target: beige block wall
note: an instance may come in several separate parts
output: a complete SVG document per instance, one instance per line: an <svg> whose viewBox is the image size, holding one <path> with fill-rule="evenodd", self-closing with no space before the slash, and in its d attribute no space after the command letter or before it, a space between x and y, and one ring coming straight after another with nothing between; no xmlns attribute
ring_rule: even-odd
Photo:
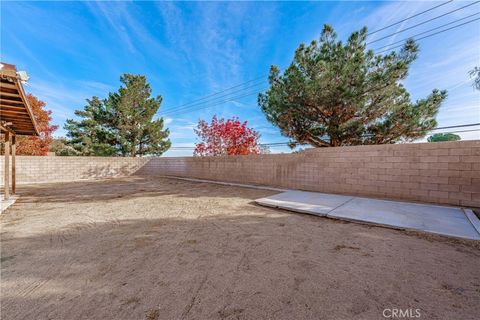
<svg viewBox="0 0 480 320"><path fill-rule="evenodd" d="M162 158L151 159L137 174L158 175L169 175L221 181L323 192L366 196L456 205L480 207L480 141L461 141L455 142L384 145L312 149L300 154L285 154L196 158L192 157Z"/></svg>
<svg viewBox="0 0 480 320"><path fill-rule="evenodd" d="M16 156L16 178L17 184L45 183L52 182L61 182L127 176L133 174L149 160L145 158L100 157L81 157L31 156ZM1 185L3 185L4 163L4 157L2 156L0 161Z"/></svg>
<svg viewBox="0 0 480 320"><path fill-rule="evenodd" d="M111 177L127 176L132 174L153 176L167 175L230 182L314 191L367 196L445 204L480 207L480 140L451 142L345 147L312 149L300 154L286 154L216 157L135 158L71 157L17 157L17 184L66 181ZM0 171L3 177L3 157L0 164Z"/></svg>

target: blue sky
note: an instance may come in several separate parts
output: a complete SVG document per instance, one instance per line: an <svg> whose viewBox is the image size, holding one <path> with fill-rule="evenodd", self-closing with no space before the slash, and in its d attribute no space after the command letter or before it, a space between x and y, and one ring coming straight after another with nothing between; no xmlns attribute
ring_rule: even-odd
<svg viewBox="0 0 480 320"><path fill-rule="evenodd" d="M1 60L16 65L19 70L26 70L31 78L25 89L45 101L53 113L54 123L60 125L57 136L64 136L63 124L66 119L74 117L73 110L83 108L85 99L94 96L105 97L108 92L118 89L120 75L126 72L146 75L151 84L155 95L162 95L164 99L159 115L165 110L249 80L267 75L271 63L282 67L289 64L295 50L301 42L309 42L318 37L324 23L332 24L341 38L346 38L349 33L365 25L372 31L441 3L428 1L418 2L159 2L62 2L1 2ZM480 92L473 89L467 72L480 63L480 20L468 25L419 42L421 51L405 83L414 99L423 98L434 88L449 90L449 97L441 108L438 118L439 126L480 122ZM262 134L261 141L267 143L288 141L275 128L268 123L256 103L256 94L208 107L204 104L184 111L165 113L166 126L170 129L173 147L192 147L196 139L193 129L199 118L210 119L215 114L221 117L239 116ZM476 4L439 19L371 45L374 49L480 11L480 4ZM470 3L463 1L455 1L435 10L373 35L370 40L374 40ZM232 96L259 91L267 86L261 80L250 84L250 88ZM191 155L191 149L172 149L165 154L169 156ZM460 133L464 139L480 139L480 131ZM287 147L276 147L271 152L289 152Z"/></svg>

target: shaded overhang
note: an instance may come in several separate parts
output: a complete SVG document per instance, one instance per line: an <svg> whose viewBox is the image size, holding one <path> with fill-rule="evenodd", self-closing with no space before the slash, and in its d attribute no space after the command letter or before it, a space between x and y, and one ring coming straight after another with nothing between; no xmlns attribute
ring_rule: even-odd
<svg viewBox="0 0 480 320"><path fill-rule="evenodd" d="M39 130L30 106L27 100L20 76L14 65L1 62L0 65L0 129L2 132L9 131L13 134L35 136L39 135Z"/></svg>

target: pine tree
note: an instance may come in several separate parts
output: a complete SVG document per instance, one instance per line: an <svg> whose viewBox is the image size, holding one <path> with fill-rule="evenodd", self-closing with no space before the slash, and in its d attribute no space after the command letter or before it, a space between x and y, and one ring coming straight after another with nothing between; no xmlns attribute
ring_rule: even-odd
<svg viewBox="0 0 480 320"><path fill-rule="evenodd" d="M162 96L151 97L151 90L150 85L146 82L146 76L125 74L120 79L124 86L120 87L119 91L110 95L106 102L107 109L112 115L112 122L119 145L119 149L122 155L128 155L132 156L141 155L160 155L170 148L170 142L167 138L169 134L168 129L163 131L164 122L162 117L156 120L152 120L161 105L162 100Z"/></svg>
<svg viewBox="0 0 480 320"><path fill-rule="evenodd" d="M84 109L75 111L76 115L82 119L81 121L67 120L65 127L68 139L67 143L73 147L82 155L99 155L103 156L116 155L128 156L161 155L171 146L168 139L169 129L163 130L164 123L162 118L153 120L162 102L162 96L151 98L151 89L145 76L125 74L119 79L123 85L116 93L110 93L106 99L102 100L96 97L87 100L88 104Z"/></svg>
<svg viewBox="0 0 480 320"><path fill-rule="evenodd" d="M440 105L446 97L446 91L433 90L429 96L412 103L409 94L401 82L407 77L409 68L417 57L418 47L413 40L408 40L400 51L380 55L366 49L367 28L351 34L345 44L339 41L336 34L331 26L325 25L318 43L313 40L309 46L301 44L295 53L294 60L282 75L276 66L271 67L269 79L270 87L266 93L259 95L258 102L269 121L280 128L282 134L293 139L293 143L308 144L315 146L333 146L394 143L401 141L410 141L423 137L436 126L436 117Z"/></svg>
<svg viewBox="0 0 480 320"><path fill-rule="evenodd" d="M116 154L116 140L112 128L107 125L107 121L110 117L105 110L104 101L95 96L90 99L86 99L87 103L83 110L76 110L74 114L82 120L78 121L68 119L64 127L67 132L67 144L71 146L77 151L79 155L86 156L111 156Z"/></svg>

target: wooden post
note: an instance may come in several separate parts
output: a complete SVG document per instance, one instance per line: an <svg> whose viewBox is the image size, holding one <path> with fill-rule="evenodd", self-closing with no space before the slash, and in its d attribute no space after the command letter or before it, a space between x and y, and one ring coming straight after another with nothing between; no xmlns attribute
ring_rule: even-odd
<svg viewBox="0 0 480 320"><path fill-rule="evenodd" d="M11 167L12 173L12 194L16 194L16 163L15 159L16 153L16 136L14 133L12 136L12 169Z"/></svg>
<svg viewBox="0 0 480 320"><path fill-rule="evenodd" d="M9 184L10 168L9 164L10 158L10 132L6 131L5 134L5 142L4 147L5 145L4 160L4 166L5 164L4 171L4 200L8 200L10 195L9 188Z"/></svg>

